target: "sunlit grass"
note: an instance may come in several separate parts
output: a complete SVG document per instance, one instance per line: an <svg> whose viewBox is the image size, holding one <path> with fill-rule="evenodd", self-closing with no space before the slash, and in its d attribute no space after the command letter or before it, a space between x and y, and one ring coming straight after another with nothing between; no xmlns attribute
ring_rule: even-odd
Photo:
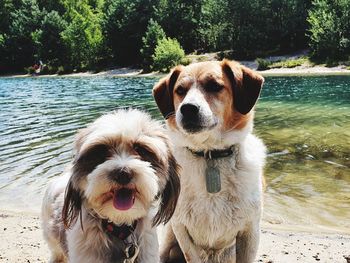
<svg viewBox="0 0 350 263"><path fill-rule="evenodd" d="M258 64L258 70L264 70L278 68L293 68L299 66L305 66L310 67L314 65L315 64L311 62L308 57L304 57L288 59L276 61L273 61L266 59L259 58L255 60Z"/></svg>

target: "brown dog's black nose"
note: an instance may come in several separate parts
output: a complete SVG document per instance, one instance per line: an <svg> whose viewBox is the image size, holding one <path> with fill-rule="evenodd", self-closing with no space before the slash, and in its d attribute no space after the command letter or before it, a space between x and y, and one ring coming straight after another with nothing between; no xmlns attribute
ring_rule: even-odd
<svg viewBox="0 0 350 263"><path fill-rule="evenodd" d="M180 111L185 118L192 119L196 119L198 116L199 110L199 106L190 103L186 103L181 106Z"/></svg>
<svg viewBox="0 0 350 263"><path fill-rule="evenodd" d="M117 169L119 170L115 170L111 175L112 179L117 182L117 183L121 185L125 185L129 184L132 178L132 173L124 169Z"/></svg>

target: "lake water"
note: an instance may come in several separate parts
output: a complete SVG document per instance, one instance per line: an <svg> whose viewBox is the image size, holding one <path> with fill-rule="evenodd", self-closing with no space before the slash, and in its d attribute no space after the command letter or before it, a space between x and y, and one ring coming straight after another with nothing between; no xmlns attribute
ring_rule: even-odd
<svg viewBox="0 0 350 263"><path fill-rule="evenodd" d="M328 76L324 77L267 77L261 98L256 109L255 131L264 141L268 147L269 153L265 174L267 184L265 197L264 222L268 224L306 227L310 229L336 230L350 233L350 76ZM0 209L39 211L44 189L49 179L60 175L72 157L72 142L76 131L102 114L119 107L132 106L148 110L155 118L161 118L151 96L151 88L158 79L152 78L72 77L52 78L0 78Z"/></svg>

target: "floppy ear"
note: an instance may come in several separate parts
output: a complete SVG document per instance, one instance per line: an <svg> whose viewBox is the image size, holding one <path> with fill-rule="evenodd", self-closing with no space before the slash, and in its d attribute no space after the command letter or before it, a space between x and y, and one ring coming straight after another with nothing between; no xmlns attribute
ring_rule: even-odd
<svg viewBox="0 0 350 263"><path fill-rule="evenodd" d="M70 228L72 224L74 224L81 211L82 200L80 192L74 188L72 180L72 177L71 177L66 188L65 192L64 203L62 211L62 218L64 225L66 229Z"/></svg>
<svg viewBox="0 0 350 263"><path fill-rule="evenodd" d="M167 172L168 174L167 182L163 191L160 195L160 205L159 209L157 213L153 219L153 226L156 226L162 223L165 224L170 220L175 210L178 198L180 191L180 182L178 174L179 167L173 155L170 152L168 161L169 163Z"/></svg>
<svg viewBox="0 0 350 263"><path fill-rule="evenodd" d="M240 113L244 115L250 112L254 106L260 94L260 92L264 82L264 79L261 75L246 67L229 61L224 59L223 64L223 68L224 72L230 80L232 88L233 93L234 105L235 109Z"/></svg>
<svg viewBox="0 0 350 263"><path fill-rule="evenodd" d="M153 96L160 111L166 120L169 116L171 114L175 111L174 107L173 98L173 89L177 79L182 69L182 66L178 66L173 69L173 70L169 75L161 79L153 88Z"/></svg>
<svg viewBox="0 0 350 263"><path fill-rule="evenodd" d="M81 212L82 200L82 196L79 190L77 185L77 181L85 174L89 171L90 167L95 164L96 159L86 158L86 152L81 155L80 151L83 144L87 137L92 130L88 128L84 128L79 130L76 136L75 140L74 149L75 155L72 168L72 173L65 190L64 202L62 212L62 220L64 224L65 228L70 228L76 221ZM94 156L98 158L104 154L104 149L99 148L95 148ZM101 150L97 153L96 150Z"/></svg>

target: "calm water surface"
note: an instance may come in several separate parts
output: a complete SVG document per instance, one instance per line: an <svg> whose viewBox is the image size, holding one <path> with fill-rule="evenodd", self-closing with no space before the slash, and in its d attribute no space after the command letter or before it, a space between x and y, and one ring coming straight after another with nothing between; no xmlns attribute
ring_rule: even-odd
<svg viewBox="0 0 350 263"><path fill-rule="evenodd" d="M268 161L265 171L267 185L265 199L264 221L272 224L297 225L350 232L350 76L328 76L326 77L268 77L256 111L255 131L267 144L269 152ZM160 116L151 97L151 89L157 78L114 78L106 77L54 78L0 78L0 209L23 210L39 210L44 189L49 179L60 175L72 157L72 141L77 130L104 113L120 107L131 106L142 108L151 112L156 119Z"/></svg>

